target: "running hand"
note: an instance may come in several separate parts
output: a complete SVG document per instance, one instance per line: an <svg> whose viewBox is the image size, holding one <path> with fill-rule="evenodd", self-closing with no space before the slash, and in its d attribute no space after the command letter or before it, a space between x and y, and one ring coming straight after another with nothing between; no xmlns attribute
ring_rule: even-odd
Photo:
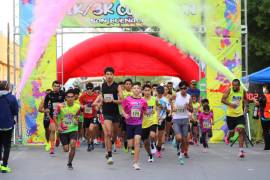
<svg viewBox="0 0 270 180"><path fill-rule="evenodd" d="M123 111L123 115L125 119L128 119L130 116L124 112Z"/></svg>

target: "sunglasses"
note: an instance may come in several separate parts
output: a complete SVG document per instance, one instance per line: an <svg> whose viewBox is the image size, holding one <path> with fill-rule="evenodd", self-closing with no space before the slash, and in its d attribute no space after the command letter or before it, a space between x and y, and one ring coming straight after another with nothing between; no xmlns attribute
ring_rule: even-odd
<svg viewBox="0 0 270 180"><path fill-rule="evenodd" d="M93 88L92 87L88 87L87 90L93 90Z"/></svg>
<svg viewBox="0 0 270 180"><path fill-rule="evenodd" d="M180 88L180 90L186 90L187 88L188 87L184 87Z"/></svg>

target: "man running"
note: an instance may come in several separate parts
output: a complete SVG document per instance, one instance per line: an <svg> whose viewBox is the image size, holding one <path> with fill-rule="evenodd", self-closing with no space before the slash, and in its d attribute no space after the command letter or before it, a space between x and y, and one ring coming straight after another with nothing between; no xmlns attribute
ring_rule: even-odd
<svg viewBox="0 0 270 180"><path fill-rule="evenodd" d="M50 132L50 143L51 147L50 148L50 154L53 155L54 153L55 140L55 136L57 128L57 122L54 121L53 116L55 110L59 103L63 103L65 99L65 93L59 89L61 89L60 83L58 81L54 81L52 84L52 89L54 90L47 95L46 96L44 101L44 105L45 113L49 113L51 119L50 120L50 126L49 124ZM59 144L58 140L56 143L57 147Z"/></svg>
<svg viewBox="0 0 270 180"><path fill-rule="evenodd" d="M165 132L165 126L166 122L165 120L167 116L167 113L170 113L170 106L169 102L165 96L164 95L164 91L165 91L163 86L158 86L157 89L157 95L158 107L160 114L159 112L158 119L158 133L157 138L157 152L156 154L158 158L161 158L161 151L162 145L164 142L164 136L163 136Z"/></svg>
<svg viewBox="0 0 270 180"><path fill-rule="evenodd" d="M142 128L142 141L143 139L145 149L148 154L149 158L148 157L148 162L152 162L154 161L153 154L154 145L156 138L156 134L158 122L158 118L157 113L158 115L157 108L157 101L155 96L151 96L151 86L147 84L143 87L144 98L147 102L147 111L148 115L146 115L143 117ZM151 150L152 148L152 152Z"/></svg>
<svg viewBox="0 0 270 180"><path fill-rule="evenodd" d="M230 138L234 136L234 132L237 131L239 134L239 139L238 137L239 145L239 155L240 159L245 157L245 153L243 149L244 144L245 130L245 120L244 113L247 109L247 104L246 93L243 88L242 88L239 80L235 78L232 82L232 87L227 90L224 94L221 101L223 104L227 105L228 108L226 114L227 114L226 118L229 131L229 133L226 138L225 140L228 145L229 143Z"/></svg>
<svg viewBox="0 0 270 180"><path fill-rule="evenodd" d="M174 98L174 104L172 105L173 113L173 127L175 134L176 142L177 140L178 149L180 149L180 152L178 152L179 160L181 165L185 164L184 163L183 156L188 157L188 139L189 119L189 110L191 113L192 109L192 102L191 97L187 92L187 84L184 80L179 83L180 92L177 92Z"/></svg>
<svg viewBox="0 0 270 180"><path fill-rule="evenodd" d="M122 96L122 88L115 82L114 81L114 75L115 71L112 67L108 67L104 69L105 81L102 85L102 94L101 98L103 99L103 103L102 107L104 119L104 123L106 134L105 140L107 152L108 153L106 157L108 157L107 162L109 164L113 164L112 151L112 141L117 135L117 131L118 133L120 119L121 117L119 111L118 104L121 104Z"/></svg>
<svg viewBox="0 0 270 180"><path fill-rule="evenodd" d="M49 144L50 136L50 131L49 127L50 123L50 117L49 113L45 112L44 106L44 102L45 98L41 100L40 105L38 109L38 110L40 113L44 113L43 122L45 133L46 142L45 145L45 151L49 151L50 149L50 142ZM46 93L45 96L46 98L46 95L50 94L51 90L52 89L48 89L44 92Z"/></svg>
<svg viewBox="0 0 270 180"><path fill-rule="evenodd" d="M90 82L91 83L87 83L86 87L87 91L83 93L80 99L81 106L83 110L83 118L84 116L83 128L84 128L87 135L88 144L87 151L89 152L93 150L94 150L94 140L95 134L94 127L95 129L94 122L94 118L96 117L97 113L96 109L93 105L94 102L97 98L98 94L94 92L94 85Z"/></svg>
<svg viewBox="0 0 270 180"><path fill-rule="evenodd" d="M78 136L78 127L80 112L80 105L76 103L74 103L75 97L74 98L75 95L74 90L71 89L66 92L66 102L58 105L54 115L54 119L56 123L56 121L57 117L59 120L58 130L60 134L60 140L63 146L63 148L65 152L69 152L69 157L67 167L71 170L73 169L72 162L74 158L75 154L76 147L76 143Z"/></svg>

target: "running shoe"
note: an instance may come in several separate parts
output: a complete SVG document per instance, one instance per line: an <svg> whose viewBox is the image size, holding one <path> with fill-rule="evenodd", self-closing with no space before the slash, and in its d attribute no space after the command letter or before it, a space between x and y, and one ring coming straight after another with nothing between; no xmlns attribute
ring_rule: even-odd
<svg viewBox="0 0 270 180"><path fill-rule="evenodd" d="M95 138L93 142L95 145L98 145L99 143L96 138Z"/></svg>
<svg viewBox="0 0 270 180"><path fill-rule="evenodd" d="M55 155L54 150L54 148L50 148L50 153L48 153L52 156L54 156Z"/></svg>
<svg viewBox="0 0 270 180"><path fill-rule="evenodd" d="M183 157L179 156L179 163L182 165L184 165L184 161Z"/></svg>
<svg viewBox="0 0 270 180"><path fill-rule="evenodd" d="M225 136L224 139L225 142L228 146L230 142L228 136Z"/></svg>
<svg viewBox="0 0 270 180"><path fill-rule="evenodd" d="M154 154L152 155L156 154L157 150L155 146L152 146L155 148L151 148L151 154Z"/></svg>
<svg viewBox="0 0 270 180"><path fill-rule="evenodd" d="M60 139L58 137L55 142L55 146L58 147L59 147L60 143Z"/></svg>
<svg viewBox="0 0 270 180"><path fill-rule="evenodd" d="M47 151L47 153L50 149L51 148L50 143L46 143L45 146L45 151Z"/></svg>
<svg viewBox="0 0 270 180"><path fill-rule="evenodd" d="M0 169L2 173L11 173L12 171L10 170L12 169L7 166L0 166Z"/></svg>
<svg viewBox="0 0 270 180"><path fill-rule="evenodd" d="M69 163L67 164L68 170L73 170L73 168L72 163Z"/></svg>
<svg viewBox="0 0 270 180"><path fill-rule="evenodd" d="M245 158L245 152L242 150L240 151L238 156L240 157L238 158Z"/></svg>
<svg viewBox="0 0 270 180"><path fill-rule="evenodd" d="M76 142L76 148L80 148L80 141L78 139Z"/></svg>
<svg viewBox="0 0 270 180"><path fill-rule="evenodd" d="M123 147L122 150L123 148L123 152L128 153L128 151L129 153L128 148Z"/></svg>
<svg viewBox="0 0 270 180"><path fill-rule="evenodd" d="M203 152L202 150L203 153L207 153L207 148L203 148Z"/></svg>
<svg viewBox="0 0 270 180"><path fill-rule="evenodd" d="M140 170L140 168L138 164L136 162L135 164L134 162L133 167L135 170Z"/></svg>
<svg viewBox="0 0 270 180"><path fill-rule="evenodd" d="M112 157L109 157L107 161L107 164L112 165L114 163Z"/></svg>
<svg viewBox="0 0 270 180"><path fill-rule="evenodd" d="M136 153L135 152L134 150L131 150L131 154L132 156Z"/></svg>
<svg viewBox="0 0 270 180"><path fill-rule="evenodd" d="M189 156L187 152L185 152L184 155L185 158L189 158Z"/></svg>
<svg viewBox="0 0 270 180"><path fill-rule="evenodd" d="M113 144L112 149L113 152L116 153L116 148L115 144Z"/></svg>
<svg viewBox="0 0 270 180"><path fill-rule="evenodd" d="M149 163L154 162L154 158L149 156L148 159L148 161Z"/></svg>
<svg viewBox="0 0 270 180"><path fill-rule="evenodd" d="M162 152L158 151L157 150L156 155L159 159L160 158L162 157L161 154L161 153Z"/></svg>
<svg viewBox="0 0 270 180"><path fill-rule="evenodd" d="M87 150L88 152L92 151L91 144L88 144Z"/></svg>
<svg viewBox="0 0 270 180"><path fill-rule="evenodd" d="M163 143L161 147L162 151L166 150L165 149L165 145Z"/></svg>

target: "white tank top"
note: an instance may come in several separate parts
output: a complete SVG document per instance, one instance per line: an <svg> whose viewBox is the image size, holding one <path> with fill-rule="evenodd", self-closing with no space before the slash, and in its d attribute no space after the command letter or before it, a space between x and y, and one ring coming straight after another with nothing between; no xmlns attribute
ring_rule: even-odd
<svg viewBox="0 0 270 180"><path fill-rule="evenodd" d="M176 95L175 103L174 104L175 109L176 107L176 112L174 112L173 117L173 119L185 119L189 117L189 116L188 112L186 108L186 104L188 104L190 100L191 97L188 93L184 98L181 94L181 92L177 92Z"/></svg>

